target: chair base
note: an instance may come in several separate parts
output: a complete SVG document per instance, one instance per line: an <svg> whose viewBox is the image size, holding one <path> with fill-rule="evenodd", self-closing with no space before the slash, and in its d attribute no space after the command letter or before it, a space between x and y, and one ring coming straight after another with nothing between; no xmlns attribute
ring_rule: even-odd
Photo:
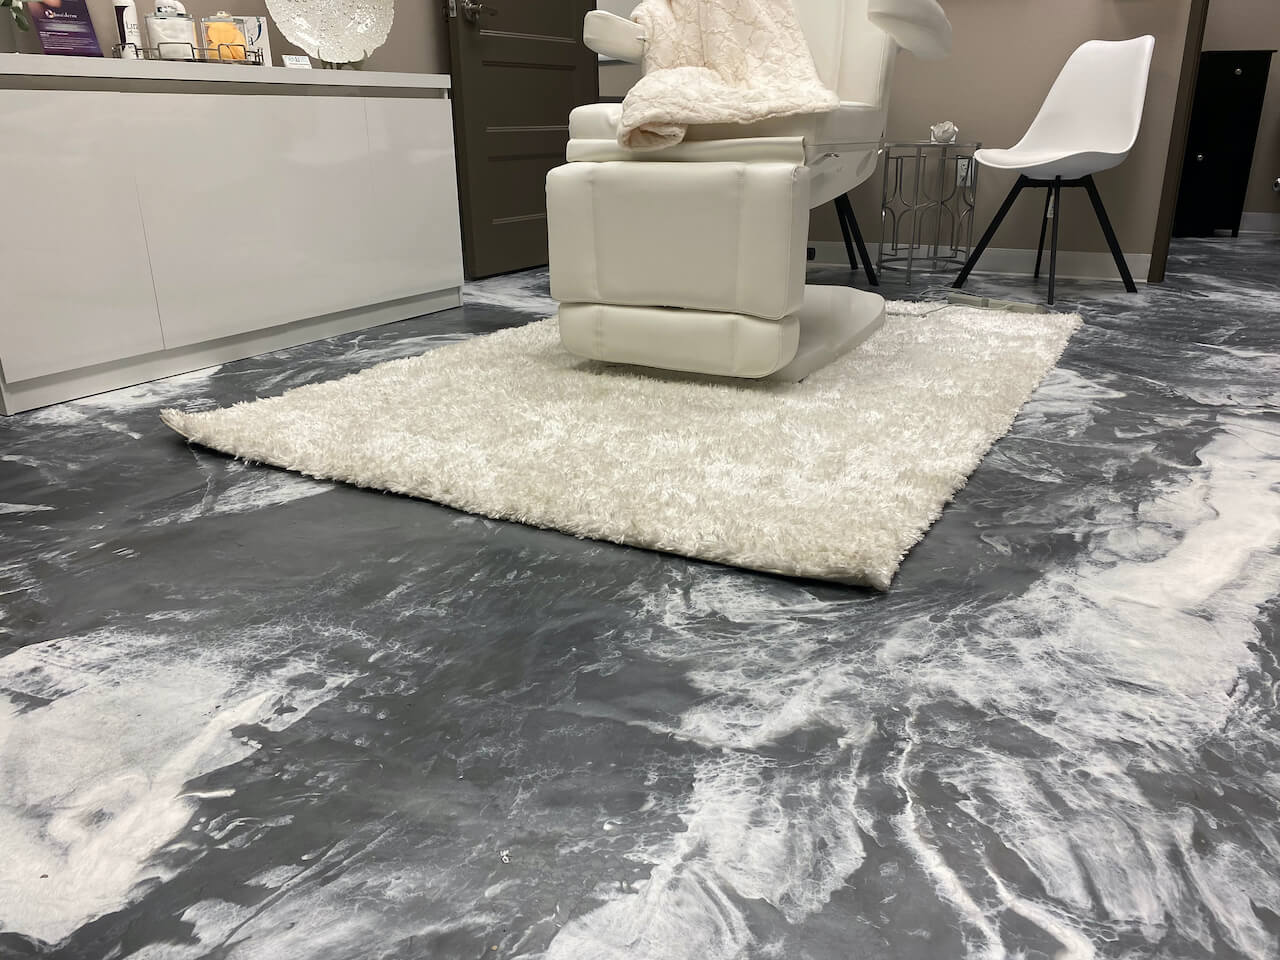
<svg viewBox="0 0 1280 960"><path fill-rule="evenodd" d="M1060 218L1060 198L1062 188L1080 187L1086 190L1112 256L1127 292L1136 293L1136 287L1091 174L1072 179L1037 180L1024 175L1020 175L953 284L954 289L962 287L1022 190L1027 187L1046 188L1048 192L1042 222L1034 275L1039 277L1047 225L1052 220L1049 273L1048 304L1054 304L1058 242L1058 225Z"/></svg>
<svg viewBox="0 0 1280 960"><path fill-rule="evenodd" d="M883 327L886 317L885 300L877 294L841 286L806 285L804 303L799 319L799 341L795 357L784 367L769 376L767 380L783 382L799 382L864 343Z"/></svg>
<svg viewBox="0 0 1280 960"><path fill-rule="evenodd" d="M806 285L802 310L777 322L739 314L656 307L620 306L594 303L562 304L558 316L562 343L569 352L587 359L721 377L798 382L867 340L885 323L885 301L876 294L847 287Z"/></svg>

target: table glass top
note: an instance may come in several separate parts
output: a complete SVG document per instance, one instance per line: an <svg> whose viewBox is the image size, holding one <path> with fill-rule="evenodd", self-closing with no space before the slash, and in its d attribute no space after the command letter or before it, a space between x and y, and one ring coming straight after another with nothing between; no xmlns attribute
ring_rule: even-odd
<svg viewBox="0 0 1280 960"><path fill-rule="evenodd" d="M885 141L884 148L951 148L971 150L977 149L982 146L981 142L964 141L952 142L938 142L927 140L919 140L915 141Z"/></svg>

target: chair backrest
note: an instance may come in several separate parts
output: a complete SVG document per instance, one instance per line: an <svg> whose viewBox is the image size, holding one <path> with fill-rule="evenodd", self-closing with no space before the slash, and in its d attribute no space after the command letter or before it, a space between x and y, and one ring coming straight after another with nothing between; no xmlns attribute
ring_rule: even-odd
<svg viewBox="0 0 1280 960"><path fill-rule="evenodd" d="M1039 111L1018 146L1125 155L1132 148L1140 128L1155 37L1147 35L1124 41L1088 40L1071 54L1052 86Z"/></svg>
<svg viewBox="0 0 1280 960"><path fill-rule="evenodd" d="M889 35L868 20L868 0L794 0L794 8L812 54L818 73L824 84L837 93L841 100L867 103L879 108L886 106L894 62L898 46Z"/></svg>

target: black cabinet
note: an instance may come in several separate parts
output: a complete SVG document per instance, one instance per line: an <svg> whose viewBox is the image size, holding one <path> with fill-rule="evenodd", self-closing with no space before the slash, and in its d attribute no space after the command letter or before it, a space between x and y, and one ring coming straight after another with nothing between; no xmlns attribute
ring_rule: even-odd
<svg viewBox="0 0 1280 960"><path fill-rule="evenodd" d="M1209 236L1216 230L1231 230L1233 235L1238 234L1267 83L1272 51L1207 51L1201 55L1173 229L1173 236Z"/></svg>

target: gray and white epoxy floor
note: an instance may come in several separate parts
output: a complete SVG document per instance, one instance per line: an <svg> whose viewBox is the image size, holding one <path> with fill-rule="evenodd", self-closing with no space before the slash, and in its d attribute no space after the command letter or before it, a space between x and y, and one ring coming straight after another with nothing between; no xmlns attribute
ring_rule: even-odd
<svg viewBox="0 0 1280 960"><path fill-rule="evenodd" d="M0 421L0 901L0 958L642 958L1280 957L1280 238L1180 242L1167 284L1126 296L1117 285L1062 282L1059 305L1087 318L1054 372L906 563L889 594L774 578L472 517L429 504L310 480L190 448L158 422L160 406L231 404L549 314L544 275L534 273L480 283L456 310ZM975 277L973 291L1032 300L1030 283ZM816 280L846 282L847 271L821 270Z"/></svg>

